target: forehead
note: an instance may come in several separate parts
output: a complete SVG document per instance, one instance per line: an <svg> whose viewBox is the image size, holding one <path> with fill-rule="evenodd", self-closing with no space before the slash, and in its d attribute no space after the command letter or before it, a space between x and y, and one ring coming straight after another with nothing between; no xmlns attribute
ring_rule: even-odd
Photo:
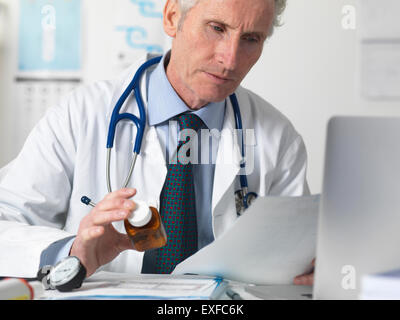
<svg viewBox="0 0 400 320"><path fill-rule="evenodd" d="M244 31L268 31L271 26L274 19L275 5L275 0L198 0L197 5L192 10L192 14L199 19L212 19L220 21L233 28L247 29Z"/></svg>

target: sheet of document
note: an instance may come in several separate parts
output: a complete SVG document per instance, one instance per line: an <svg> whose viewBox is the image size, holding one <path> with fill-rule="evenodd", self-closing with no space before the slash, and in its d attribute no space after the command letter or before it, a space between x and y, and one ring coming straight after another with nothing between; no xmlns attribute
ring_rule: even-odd
<svg viewBox="0 0 400 320"><path fill-rule="evenodd" d="M361 28L358 30L362 39L400 39L400 23L398 18L398 14L400 11L400 2L397 0L359 0L357 13L360 19Z"/></svg>
<svg viewBox="0 0 400 320"><path fill-rule="evenodd" d="M400 99L400 45L399 43L387 41L388 42L380 42L362 43L361 46L362 53L361 58L361 83L362 93L364 97L372 99Z"/></svg>
<svg viewBox="0 0 400 320"><path fill-rule="evenodd" d="M398 18L398 13L400 9L400 1L396 0L360 0L359 4L360 28L358 28L358 32L361 44L361 62L360 66L361 70L360 86L363 97L373 100L400 100L400 69L399 65L400 59L400 21Z"/></svg>
<svg viewBox="0 0 400 320"><path fill-rule="evenodd" d="M46 290L39 299L186 299L212 299L216 298L223 293L226 284L220 279L213 277L189 276L153 275L133 275L100 271L89 278L84 282L81 288L65 293L60 292L56 290Z"/></svg>
<svg viewBox="0 0 400 320"><path fill-rule="evenodd" d="M315 258L318 210L319 204L319 195L304 197L261 197L240 217L232 228L218 239L183 262L176 267L174 274L194 273L204 275L220 276L227 279L256 284L292 284L295 276L310 270L310 262Z"/></svg>

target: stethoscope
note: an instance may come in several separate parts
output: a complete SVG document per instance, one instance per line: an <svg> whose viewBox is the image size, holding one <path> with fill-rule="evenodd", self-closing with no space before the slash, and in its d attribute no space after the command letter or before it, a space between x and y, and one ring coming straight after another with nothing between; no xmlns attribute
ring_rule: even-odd
<svg viewBox="0 0 400 320"><path fill-rule="evenodd" d="M149 60L139 67L133 79L117 102L112 114L110 122L107 140L106 175L108 193L112 192L110 172L111 155L111 151L114 145L117 124L123 120L131 121L137 126L137 132L133 152L133 156L128 174L123 185L123 189L127 187L131 178L136 163L137 157L140 153L143 138L146 124L146 114L145 107L140 89L140 81L147 69L156 64L160 63L162 57L160 56ZM246 210L257 197L256 193L248 191L248 183L247 176L244 174L240 176L240 190L235 192L235 197L237 213L239 216ZM128 113L120 113L122 107L129 96L133 91L139 110L139 118L132 114ZM232 94L230 97L235 117L236 129L242 132L242 121L239 104L236 95ZM245 148L242 134L241 143L242 147L241 150L242 159L245 159ZM95 206L88 197L83 197L82 202L88 205ZM243 160L240 165L241 170L245 171L245 161Z"/></svg>

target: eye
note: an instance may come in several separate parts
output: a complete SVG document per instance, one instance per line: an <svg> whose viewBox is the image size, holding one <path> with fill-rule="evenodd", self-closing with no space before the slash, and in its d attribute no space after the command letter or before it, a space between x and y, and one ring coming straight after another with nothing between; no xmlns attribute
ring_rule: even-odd
<svg viewBox="0 0 400 320"><path fill-rule="evenodd" d="M215 31L219 33L221 33L225 30L223 28L217 25L211 25L211 28Z"/></svg>
<svg viewBox="0 0 400 320"><path fill-rule="evenodd" d="M258 43L260 41L259 37L250 35L246 35L248 36L244 36L243 39L248 42L253 43Z"/></svg>

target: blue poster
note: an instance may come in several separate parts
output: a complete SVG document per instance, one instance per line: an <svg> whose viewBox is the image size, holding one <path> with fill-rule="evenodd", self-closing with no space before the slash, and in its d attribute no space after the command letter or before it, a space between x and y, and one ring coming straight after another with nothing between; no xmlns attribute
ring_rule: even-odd
<svg viewBox="0 0 400 320"><path fill-rule="evenodd" d="M20 0L19 41L19 71L80 71L81 67L81 0Z"/></svg>
<svg viewBox="0 0 400 320"><path fill-rule="evenodd" d="M140 58L146 53L162 54L165 50L170 48L171 39L165 33L163 27L163 10L166 0L112 0L115 8L113 19L112 49L113 61L115 72L119 72L126 68L133 62Z"/></svg>

